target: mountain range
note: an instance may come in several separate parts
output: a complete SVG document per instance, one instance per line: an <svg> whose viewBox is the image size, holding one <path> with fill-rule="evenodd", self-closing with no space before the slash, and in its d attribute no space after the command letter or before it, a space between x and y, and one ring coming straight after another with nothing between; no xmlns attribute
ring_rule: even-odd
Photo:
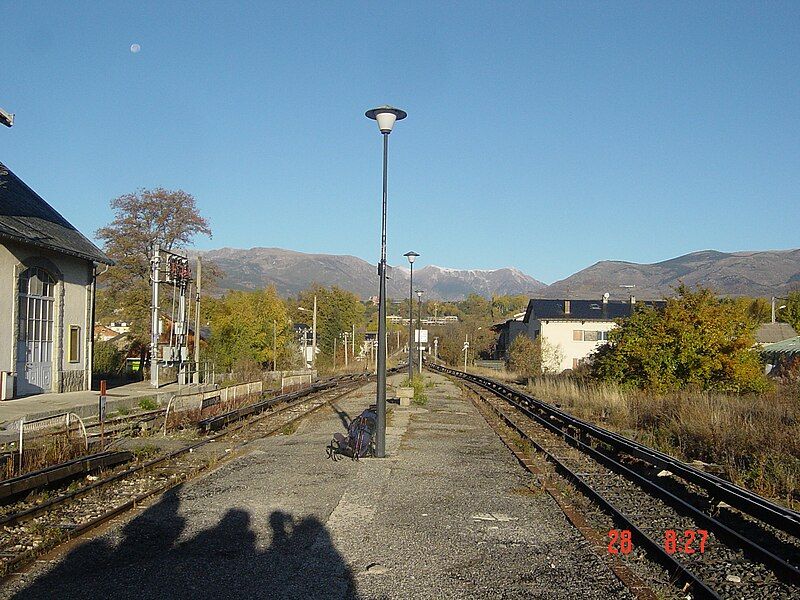
<svg viewBox="0 0 800 600"><path fill-rule="evenodd" d="M643 264L621 261L601 261L549 286L514 268L490 270L458 270L429 265L414 270L414 288L425 290L425 299L460 300L473 293L483 296L521 294L533 296L570 299L600 297L607 291L612 298L626 298L631 293L642 299L658 299L670 295L681 282L690 286L703 285L722 295L779 296L800 287L800 249L790 250L727 253L710 250L696 252L653 264ZM364 299L378 294L377 267L357 257L345 255L310 254L275 248L223 249L192 252L202 256L204 261L215 264L223 274L218 284L218 290L251 290L273 285L282 296L293 295L315 283L327 286L335 285L352 292ZM387 282L387 294L393 298L405 298L409 291L409 272L406 266L391 268Z"/></svg>
<svg viewBox="0 0 800 600"><path fill-rule="evenodd" d="M203 261L215 264L223 274L216 287L221 290L251 290L273 285L282 296L294 295L315 283L327 286L335 285L352 292L364 299L378 294L378 267L357 257L346 255L310 254L275 248L254 248L246 250L223 248L216 250L193 252L202 256ZM508 268L493 270L456 270L429 265L414 270L414 288L425 290L425 299L463 299L472 292L489 298L493 294L537 294L547 286L516 269ZM409 292L409 271L405 266L388 269L387 294L393 298L406 298Z"/></svg>

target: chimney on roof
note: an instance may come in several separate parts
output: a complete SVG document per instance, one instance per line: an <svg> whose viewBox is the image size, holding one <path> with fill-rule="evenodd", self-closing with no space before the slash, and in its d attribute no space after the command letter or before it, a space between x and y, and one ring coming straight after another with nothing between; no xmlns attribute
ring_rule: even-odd
<svg viewBox="0 0 800 600"><path fill-rule="evenodd" d="M564 312L565 316L566 315L570 314L570 308L571 310L570 304L570 300L564 300L563 306Z"/></svg>

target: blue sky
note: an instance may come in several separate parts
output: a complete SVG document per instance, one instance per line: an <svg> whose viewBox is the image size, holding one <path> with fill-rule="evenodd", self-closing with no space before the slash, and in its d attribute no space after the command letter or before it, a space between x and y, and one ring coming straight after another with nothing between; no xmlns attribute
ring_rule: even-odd
<svg viewBox="0 0 800 600"><path fill-rule="evenodd" d="M728 251L798 248L800 169L800 3L674 2L483 2L361 3L2 2L0 107L17 114L15 127L0 130L0 159L87 235L112 219L108 200L141 187L180 188L194 194L215 235L198 241L198 248L272 246L307 252L352 254L376 263L380 240L381 142L376 125L364 117L364 110L387 102L405 109L410 117L397 125L390 141L388 261L401 265L406 250L420 252L420 263L459 268L517 267L548 284L605 258L650 263L704 248Z"/></svg>

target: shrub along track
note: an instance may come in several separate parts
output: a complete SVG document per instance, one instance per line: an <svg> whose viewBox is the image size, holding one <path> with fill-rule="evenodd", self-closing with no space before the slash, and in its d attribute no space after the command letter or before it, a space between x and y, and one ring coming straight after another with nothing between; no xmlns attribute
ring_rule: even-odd
<svg viewBox="0 0 800 600"><path fill-rule="evenodd" d="M497 417L545 456L561 475L610 515L619 532L606 541L619 560L634 571L641 570L642 551L664 568L678 589L690 593L692 598L791 598L800 596L800 541L797 536L800 515L708 474L690 467L673 458L569 416L549 405L493 380L431 365L432 369L468 382ZM622 544L621 532L630 531L631 547Z"/></svg>
<svg viewBox="0 0 800 600"><path fill-rule="evenodd" d="M315 384L309 393L303 390L261 402L263 412L231 424L222 431L189 443L180 448L133 466L119 470L75 489L67 488L49 499L45 493L41 501L33 503L24 500L6 507L0 521L0 578L4 578L30 563L46 551L93 529L133 508L147 499L192 478L236 454L235 450L254 440L281 432L314 412L362 387L369 378L365 376L347 376L338 380ZM214 442L225 441L224 445Z"/></svg>

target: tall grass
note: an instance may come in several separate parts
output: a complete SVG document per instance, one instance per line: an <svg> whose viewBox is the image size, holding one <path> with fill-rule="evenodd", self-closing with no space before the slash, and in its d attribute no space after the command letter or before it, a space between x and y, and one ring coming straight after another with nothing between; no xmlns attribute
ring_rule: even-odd
<svg viewBox="0 0 800 600"><path fill-rule="evenodd" d="M570 414L615 430L664 452L686 461L698 460L719 465L730 480L763 495L781 500L795 508L800 484L800 391L797 385L777 385L774 391L760 395L738 395L689 390L660 395L633 390L624 390L616 386L567 377L547 378L531 379L527 388L539 399L559 405Z"/></svg>

